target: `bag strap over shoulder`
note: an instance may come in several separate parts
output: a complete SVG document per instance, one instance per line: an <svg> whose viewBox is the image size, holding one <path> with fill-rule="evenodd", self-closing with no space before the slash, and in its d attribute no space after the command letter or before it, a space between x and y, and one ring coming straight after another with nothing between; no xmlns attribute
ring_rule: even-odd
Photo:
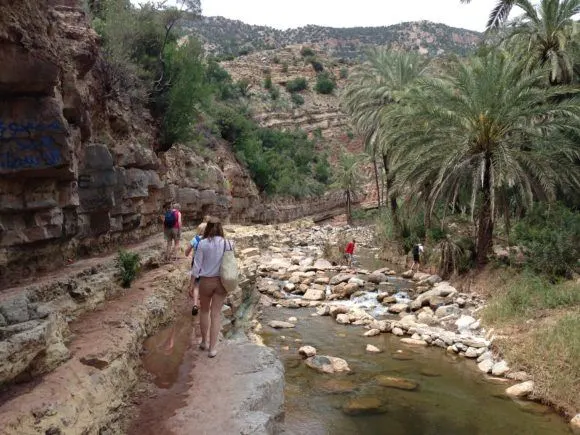
<svg viewBox="0 0 580 435"><path fill-rule="evenodd" d="M225 254L227 244L229 243L229 249L230 251L234 251L233 247L230 241L224 238L224 243L223 254L221 255Z"/></svg>

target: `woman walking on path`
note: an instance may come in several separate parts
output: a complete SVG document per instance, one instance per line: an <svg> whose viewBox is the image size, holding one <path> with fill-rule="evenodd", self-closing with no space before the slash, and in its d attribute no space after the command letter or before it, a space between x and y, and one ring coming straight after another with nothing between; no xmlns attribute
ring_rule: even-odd
<svg viewBox="0 0 580 435"><path fill-rule="evenodd" d="M221 327L221 312L227 293L220 280L220 270L225 250L233 250L232 242L225 240L222 226L218 219L208 218L203 238L198 245L194 260L193 274L194 278L200 278L199 286L200 306L200 326L202 337L202 341L199 347L203 350L209 349L209 357L214 358L217 353L216 348L218 337ZM209 347L208 344L208 330L209 332Z"/></svg>

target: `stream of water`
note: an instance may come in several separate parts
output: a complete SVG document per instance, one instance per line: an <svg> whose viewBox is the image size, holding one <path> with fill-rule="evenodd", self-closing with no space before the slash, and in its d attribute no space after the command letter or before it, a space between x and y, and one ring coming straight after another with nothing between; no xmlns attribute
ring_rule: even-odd
<svg viewBox="0 0 580 435"><path fill-rule="evenodd" d="M544 406L531 402L515 402L503 394L507 384L490 382L478 371L473 361L466 361L455 355L450 355L440 349L427 347L417 348L401 345L398 337L388 334L367 338L362 336L364 328L339 326L331 317L311 317L312 309L300 310L269 308L264 311L263 321L286 319L292 315L298 318L296 328L291 330L276 330L265 326L263 335L266 344L278 350L286 369L286 430L288 434L329 435L378 434L401 435L472 435L476 434L513 435L552 435L569 434L569 430L563 419ZM321 374L306 366L297 351L303 345L313 345L319 354L345 358L351 369L351 374ZM341 409L348 400L359 397L377 397L385 406L385 414L348 416ZM381 387L373 380L379 374L414 380L419 383L419 388L413 392ZM365 351L367 342L383 349L384 353L370 354Z"/></svg>

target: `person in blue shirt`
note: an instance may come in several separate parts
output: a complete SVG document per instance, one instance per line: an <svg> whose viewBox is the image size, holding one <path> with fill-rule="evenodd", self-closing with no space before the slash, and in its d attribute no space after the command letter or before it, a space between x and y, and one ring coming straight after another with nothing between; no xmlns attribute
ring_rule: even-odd
<svg viewBox="0 0 580 435"><path fill-rule="evenodd" d="M193 265L196 251L199 243L202 239L206 227L206 223L201 223L197 228L195 237L191 240L187 247L185 251L186 258L193 251L192 259L192 263L191 265L193 269ZM199 308L199 278L196 279L191 271L191 279L188 292L189 296L193 299L194 304L192 310L192 315L197 315Z"/></svg>

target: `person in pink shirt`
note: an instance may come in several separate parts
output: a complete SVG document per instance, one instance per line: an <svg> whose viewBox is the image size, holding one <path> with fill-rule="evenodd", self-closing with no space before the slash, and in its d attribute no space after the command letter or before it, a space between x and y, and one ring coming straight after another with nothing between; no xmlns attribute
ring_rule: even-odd
<svg viewBox="0 0 580 435"><path fill-rule="evenodd" d="M181 234L182 222L182 218L179 203L174 203L172 208L168 208L163 218L164 228L164 236L167 243L166 252L166 259L169 261L173 259L177 259ZM171 254L173 250L173 257Z"/></svg>

